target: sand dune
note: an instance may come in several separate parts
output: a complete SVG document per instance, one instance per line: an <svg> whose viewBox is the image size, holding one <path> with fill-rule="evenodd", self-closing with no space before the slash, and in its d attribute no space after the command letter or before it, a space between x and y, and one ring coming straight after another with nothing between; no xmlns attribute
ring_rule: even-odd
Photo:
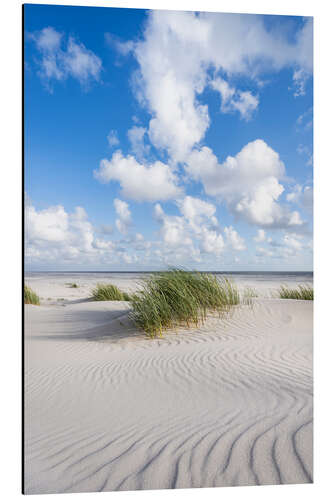
<svg viewBox="0 0 333 500"><path fill-rule="evenodd" d="M128 318L128 304L120 302L93 302L78 300L62 305L26 306L25 379L25 493L78 492L267 484L302 483L312 482L312 302L259 299L253 307L243 306L225 321L211 316L202 327L191 331L180 329L167 335L164 339L149 340L137 331Z"/></svg>

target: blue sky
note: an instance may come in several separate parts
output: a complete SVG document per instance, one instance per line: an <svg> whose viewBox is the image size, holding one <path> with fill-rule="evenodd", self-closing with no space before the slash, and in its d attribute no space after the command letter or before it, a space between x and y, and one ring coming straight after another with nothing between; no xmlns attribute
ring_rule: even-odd
<svg viewBox="0 0 333 500"><path fill-rule="evenodd" d="M312 71L312 18L201 13L105 8L25 5L25 139L26 255L27 270L149 270L174 265L213 270L312 270L312 134L313 86Z"/></svg>

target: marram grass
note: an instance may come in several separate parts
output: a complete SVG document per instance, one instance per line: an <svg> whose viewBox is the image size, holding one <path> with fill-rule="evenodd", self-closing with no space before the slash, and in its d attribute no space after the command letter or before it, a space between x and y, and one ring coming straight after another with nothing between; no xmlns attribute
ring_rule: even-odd
<svg viewBox="0 0 333 500"><path fill-rule="evenodd" d="M24 285L24 304L27 304L40 305L40 300L38 296L31 288L26 285Z"/></svg>
<svg viewBox="0 0 333 500"><path fill-rule="evenodd" d="M120 290L116 285L110 284L102 284L100 282L92 292L93 299L97 301L128 301L130 298L129 294Z"/></svg>
<svg viewBox="0 0 333 500"><path fill-rule="evenodd" d="M278 292L281 299L288 299L309 300L313 300L314 296L314 292L312 287L308 285L300 285L296 288L289 288L286 286L282 285L279 290Z"/></svg>
<svg viewBox="0 0 333 500"><path fill-rule="evenodd" d="M79 288L79 286L75 283L67 283L66 285L70 288Z"/></svg>
<svg viewBox="0 0 333 500"><path fill-rule="evenodd" d="M255 288L247 287L245 287L243 291L242 299L243 304L248 305L253 305L253 298L257 298L258 297L258 293Z"/></svg>
<svg viewBox="0 0 333 500"><path fill-rule="evenodd" d="M162 336L164 330L181 326L197 326L205 320L208 312L217 312L221 315L228 312L231 307L240 303L240 298L237 288L233 283L226 279L219 280L211 275L193 271L187 271L180 269L173 269L169 271L159 272L152 275L144 281L142 290L132 295L130 301L132 307L131 316L137 326L144 331L150 337Z"/></svg>

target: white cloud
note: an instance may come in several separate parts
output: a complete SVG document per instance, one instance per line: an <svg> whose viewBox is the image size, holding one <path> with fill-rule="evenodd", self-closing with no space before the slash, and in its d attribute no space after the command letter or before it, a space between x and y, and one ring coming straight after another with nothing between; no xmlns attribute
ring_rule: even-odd
<svg viewBox="0 0 333 500"><path fill-rule="evenodd" d="M69 37L66 50L63 54L63 61L65 73L66 73L79 80L81 84L87 84L90 79L99 80L102 64L100 58L96 56L93 52L85 47L82 43L78 43L71 37Z"/></svg>
<svg viewBox="0 0 333 500"><path fill-rule="evenodd" d="M44 265L50 268L55 267L59 268L68 266L72 269L78 266L92 266L96 267L112 264L119 266L122 262L135 263L138 259L134 252L147 250L150 246L150 242L145 242L142 235L138 234L128 239L125 249L122 240L111 240L96 237L93 226L89 220L85 210L81 207L76 207L73 213L67 213L63 206L52 206L39 211L26 200L25 215L25 256L28 264L37 266ZM115 207L121 223L121 228L129 226L131 222L131 215L126 203L115 199ZM102 232L109 235L109 231ZM103 231L95 231L100 233Z"/></svg>
<svg viewBox="0 0 333 500"><path fill-rule="evenodd" d="M145 136L147 131L146 128L139 126L134 126L128 130L127 134L131 145L131 149L138 160L142 161L147 153L148 155L150 149L149 145L145 144Z"/></svg>
<svg viewBox="0 0 333 500"><path fill-rule="evenodd" d="M258 229L257 234L257 236L252 239L257 242L262 242L266 240L266 234L265 230L261 229Z"/></svg>
<svg viewBox="0 0 333 500"><path fill-rule="evenodd" d="M62 34L58 32L52 27L47 27L42 29L38 34L32 35L33 39L34 39L39 50L47 52L51 52L56 51L60 49Z"/></svg>
<svg viewBox="0 0 333 500"><path fill-rule="evenodd" d="M256 250L256 255L260 257L273 257L274 253L270 250L264 247L257 247Z"/></svg>
<svg viewBox="0 0 333 500"><path fill-rule="evenodd" d="M40 53L40 59L38 63L40 67L39 75L45 83L49 90L52 90L51 83L52 79L59 80L66 80L69 76L78 80L83 87L87 88L90 82L99 80L102 67L102 63L99 57L97 56L82 43L69 36L66 43L64 40L64 34L57 32L53 27L47 27L39 31L30 34L29 38L35 42L37 48Z"/></svg>
<svg viewBox="0 0 333 500"><path fill-rule="evenodd" d="M258 96L254 96L251 92L247 91L240 91L230 86L228 82L219 77L214 80L211 83L212 88L220 93L221 99L221 111L224 113L230 113L238 111L243 119L248 120L252 117L253 112L257 109L259 102Z"/></svg>
<svg viewBox="0 0 333 500"><path fill-rule="evenodd" d="M105 32L104 37L106 45L113 49L114 47L121 55L125 56L129 54L134 48L134 42L132 41L127 41L125 42L115 35L111 33Z"/></svg>
<svg viewBox="0 0 333 500"><path fill-rule="evenodd" d="M208 70L214 68L215 74L222 73L228 77L245 75L256 80L261 72L276 71L288 67L293 68L295 75L303 74L303 78L312 72L312 19L306 19L303 26L296 33L295 41L291 43L287 36L273 29L267 29L261 16L229 14L158 11L150 11L143 40L127 46L126 50L133 50L140 68L134 79L137 97L148 109L152 116L149 125L149 138L156 147L166 150L175 161L184 161L189 151L202 140L210 123L207 106L198 101L198 96L202 93L208 82ZM235 91L229 104L232 109L238 110L245 119L249 117L258 104L257 98L247 91L243 92Z"/></svg>
<svg viewBox="0 0 333 500"><path fill-rule="evenodd" d="M241 237L233 227L234 226L228 226L230 227L225 227L224 232L226 236L227 244L230 245L233 250L241 251L246 250L245 240Z"/></svg>
<svg viewBox="0 0 333 500"><path fill-rule="evenodd" d="M157 221L161 224L161 228L160 233L165 244L172 247L187 246L192 246L192 241L188 234L185 220L183 217L166 215L163 210L160 204L156 204L154 208L154 214Z"/></svg>
<svg viewBox="0 0 333 500"><path fill-rule="evenodd" d="M212 229L212 225L217 224L216 218L213 214L215 213L215 206L196 198L187 197L177 203L180 210L183 215L181 216L165 214L160 204L156 205L154 211L155 217L161 226L160 232L164 245L174 251L178 252L178 258L182 257L186 262L190 259L198 261L201 253L220 255L224 248L224 241L222 235L217 231Z"/></svg>
<svg viewBox="0 0 333 500"><path fill-rule="evenodd" d="M305 88L306 86L306 83L309 77L309 73L308 73L302 68L295 70L293 75L294 91L294 97L303 96L306 94Z"/></svg>
<svg viewBox="0 0 333 500"><path fill-rule="evenodd" d="M304 235L296 233L285 233L279 241L274 241L270 240L269 244L270 243L269 247L256 247L256 255L259 257L263 257L284 260L288 261L289 259L296 258L298 259L307 255L311 252L311 241L305 240Z"/></svg>
<svg viewBox="0 0 333 500"><path fill-rule="evenodd" d="M312 213L313 209L313 188L310 186L306 186L302 187L301 185L296 184L293 191L287 194L286 198L289 202L297 204L306 210L307 212Z"/></svg>
<svg viewBox="0 0 333 500"><path fill-rule="evenodd" d="M205 253L211 253L215 255L219 255L223 252L225 244L222 235L216 231L210 230L203 226L202 233L202 238L200 246L201 250Z"/></svg>
<svg viewBox="0 0 333 500"><path fill-rule="evenodd" d="M122 194L124 197L139 201L152 201L172 199L177 197L181 194L181 190L177 184L177 177L169 166L159 161L157 161L149 165L140 164L133 156L124 157L121 151L116 151L110 160L105 159L101 160L99 169L94 171L94 177L105 184L111 181L118 181L122 188Z"/></svg>
<svg viewBox="0 0 333 500"><path fill-rule="evenodd" d="M29 240L46 241L51 241L56 242L61 241L65 238L69 223L67 214L62 206L56 206L45 209L38 212L36 210L32 205L27 205L25 214L28 231L27 235Z"/></svg>
<svg viewBox="0 0 333 500"><path fill-rule="evenodd" d="M302 191L302 185L301 187L298 183L294 186L294 190L286 195L286 197L287 201L292 202L298 202Z"/></svg>
<svg viewBox="0 0 333 500"><path fill-rule="evenodd" d="M177 204L182 215L187 225L188 231L198 240L200 252L220 255L225 247L222 235L219 231L219 226L218 221L215 215L216 207L212 204L198 198L187 196L181 200L178 200Z"/></svg>
<svg viewBox="0 0 333 500"><path fill-rule="evenodd" d="M26 253L28 257L39 257L50 260L68 261L82 257L84 258L90 255L94 255L96 251L94 244L93 226L87 219L87 215L85 211L82 207L76 207L74 213L68 214L62 206L54 206L38 211L31 205L27 205L25 213L26 225Z"/></svg>
<svg viewBox="0 0 333 500"><path fill-rule="evenodd" d="M218 226L218 222L215 216L216 208L214 205L198 198L195 198L191 196L187 196L181 200L178 200L177 204L180 211L187 221L191 229L197 234L201 233L203 224L209 225L207 227L214 228Z"/></svg>
<svg viewBox="0 0 333 500"><path fill-rule="evenodd" d="M236 216L244 219L249 223L265 227L284 227L302 224L297 212L290 213L289 209L280 205L277 201L285 188L278 181L285 176L285 167L278 154L262 140L257 140L247 144L235 157L228 156L224 162L220 164L210 148L204 147L199 150L194 150L189 156L187 161L186 170L190 177L203 183L205 191L208 195L216 197L227 204L230 211Z"/></svg>
<svg viewBox="0 0 333 500"><path fill-rule="evenodd" d="M303 246L301 239L302 239L300 235L294 234L286 234L283 239L283 242L287 248L289 248L294 252L299 252L302 250Z"/></svg>
<svg viewBox="0 0 333 500"><path fill-rule="evenodd" d="M130 226L132 222L131 213L129 209L128 203L125 202L116 198L114 201L114 206L118 217L116 220L116 226L118 230L121 234L127 234L129 226Z"/></svg>
<svg viewBox="0 0 333 500"><path fill-rule="evenodd" d="M113 147L119 144L119 140L117 134L118 133L114 130L111 130L108 135L107 138L108 143L110 147Z"/></svg>
<svg viewBox="0 0 333 500"><path fill-rule="evenodd" d="M304 223L298 211L293 211L290 215L288 222L288 226L302 226Z"/></svg>

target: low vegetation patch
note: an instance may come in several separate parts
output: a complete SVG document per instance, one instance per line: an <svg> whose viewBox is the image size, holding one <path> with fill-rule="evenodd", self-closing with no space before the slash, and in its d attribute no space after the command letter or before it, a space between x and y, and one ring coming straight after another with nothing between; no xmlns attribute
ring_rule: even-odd
<svg viewBox="0 0 333 500"><path fill-rule="evenodd" d="M38 296L31 288L26 285L24 285L24 304L27 304L40 305L40 300Z"/></svg>
<svg viewBox="0 0 333 500"><path fill-rule="evenodd" d="M97 301L129 301L130 297L128 293L121 291L116 285L110 284L101 284L100 282L92 292L93 299Z"/></svg>
<svg viewBox="0 0 333 500"><path fill-rule="evenodd" d="M67 283L67 286L70 288L79 288L79 286L75 283Z"/></svg>
<svg viewBox="0 0 333 500"><path fill-rule="evenodd" d="M314 296L314 292L312 287L308 285L300 285L296 288L289 288L286 286L282 285L279 290L279 297L282 299L288 299L309 300L313 300Z"/></svg>
<svg viewBox="0 0 333 500"><path fill-rule="evenodd" d="M226 278L220 279L208 274L192 271L191 272L180 269L173 269L169 271L159 272L144 280L143 289L129 297L132 308L131 316L137 326L145 331L149 337L162 336L164 330L180 326L197 326L205 320L208 312L217 312L221 315L228 312L231 307L240 303L240 297L236 286Z"/></svg>
<svg viewBox="0 0 333 500"><path fill-rule="evenodd" d="M256 290L256 289L249 287L245 287L243 291L243 297L242 295L243 303L247 305L252 305L253 303L253 298L257 298L258 297L258 293Z"/></svg>

